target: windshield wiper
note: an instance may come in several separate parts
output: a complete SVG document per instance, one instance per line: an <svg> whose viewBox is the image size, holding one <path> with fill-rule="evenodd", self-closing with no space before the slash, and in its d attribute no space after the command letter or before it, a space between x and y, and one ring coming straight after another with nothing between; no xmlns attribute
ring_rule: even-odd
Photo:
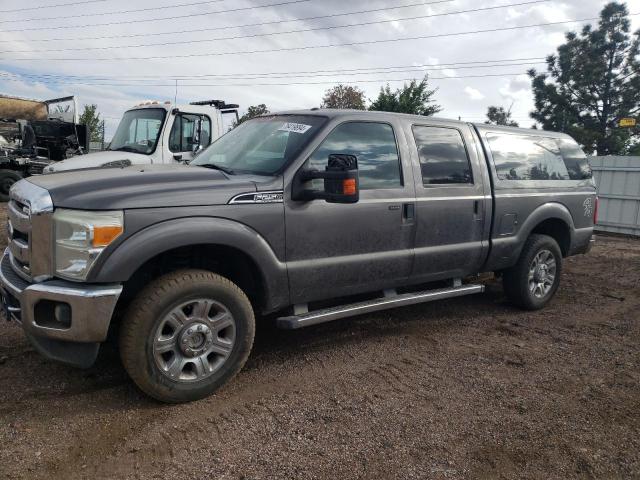
<svg viewBox="0 0 640 480"><path fill-rule="evenodd" d="M231 169L227 167L212 163L208 163L206 164L199 164L195 166L197 166L212 169L221 171L229 175L233 175L235 174L234 170Z"/></svg>

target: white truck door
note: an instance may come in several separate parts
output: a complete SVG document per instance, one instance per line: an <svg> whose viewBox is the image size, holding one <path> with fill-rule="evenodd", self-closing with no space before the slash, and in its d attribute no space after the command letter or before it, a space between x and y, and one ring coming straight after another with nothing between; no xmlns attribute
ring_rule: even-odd
<svg viewBox="0 0 640 480"><path fill-rule="evenodd" d="M181 112L174 116L174 122L171 128L167 142L169 153L171 157L167 163L187 163L193 159L196 153L200 148L204 148L210 144L212 139L212 123L211 118L207 115Z"/></svg>

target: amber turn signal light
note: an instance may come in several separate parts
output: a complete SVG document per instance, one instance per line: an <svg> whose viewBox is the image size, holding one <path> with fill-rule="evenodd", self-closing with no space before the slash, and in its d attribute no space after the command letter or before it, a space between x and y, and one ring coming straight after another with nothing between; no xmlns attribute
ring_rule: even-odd
<svg viewBox="0 0 640 480"><path fill-rule="evenodd" d="M104 247L108 245L123 232L123 227L119 225L106 225L104 226L95 226L93 230L92 247Z"/></svg>
<svg viewBox="0 0 640 480"><path fill-rule="evenodd" d="M355 195L356 193L356 180L352 178L350 179L344 179L343 182L343 194L346 195Z"/></svg>

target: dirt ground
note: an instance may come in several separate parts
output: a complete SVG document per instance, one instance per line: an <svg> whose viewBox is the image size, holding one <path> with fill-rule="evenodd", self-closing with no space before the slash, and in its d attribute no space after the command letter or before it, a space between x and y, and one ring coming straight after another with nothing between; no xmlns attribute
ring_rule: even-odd
<svg viewBox="0 0 640 480"><path fill-rule="evenodd" d="M266 325L259 327L255 348L245 369L227 387L209 399L186 405L166 406L147 399L128 380L113 349L104 349L96 366L84 372L49 362L34 352L16 325L0 322L0 478L31 479L115 478L178 479L496 478L640 478L640 240L600 237L592 254L567 259L559 293L547 309L532 313L519 311L505 302L499 284L491 284L485 294L371 314L297 331L279 331Z"/></svg>

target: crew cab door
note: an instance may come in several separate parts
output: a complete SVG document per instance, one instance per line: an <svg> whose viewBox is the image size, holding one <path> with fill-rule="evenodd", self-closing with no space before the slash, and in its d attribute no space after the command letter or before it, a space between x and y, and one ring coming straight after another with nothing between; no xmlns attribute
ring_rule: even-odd
<svg viewBox="0 0 640 480"><path fill-rule="evenodd" d="M469 126L457 123L433 123L427 121L409 125L406 134L412 147L414 174L416 182L416 228L415 259L411 280L417 282L460 277L477 272L483 262L487 252L491 213L491 195L487 169L474 134Z"/></svg>
<svg viewBox="0 0 640 480"><path fill-rule="evenodd" d="M303 167L322 170L326 167L329 154L351 154L357 157L360 186L359 202L350 204L330 203L323 200L293 201L289 190L285 195L286 255L292 303L302 303L394 287L408 278L413 260L414 214L414 185L406 141L399 124L353 120L337 124L308 157ZM313 189L322 190L322 181L313 180Z"/></svg>
<svg viewBox="0 0 640 480"><path fill-rule="evenodd" d="M188 163L193 159L197 151L208 146L211 142L211 120L208 115L187 113L179 113L174 116L174 122L171 128L168 141L168 149L171 157L165 160L165 163L172 163L177 162Z"/></svg>

